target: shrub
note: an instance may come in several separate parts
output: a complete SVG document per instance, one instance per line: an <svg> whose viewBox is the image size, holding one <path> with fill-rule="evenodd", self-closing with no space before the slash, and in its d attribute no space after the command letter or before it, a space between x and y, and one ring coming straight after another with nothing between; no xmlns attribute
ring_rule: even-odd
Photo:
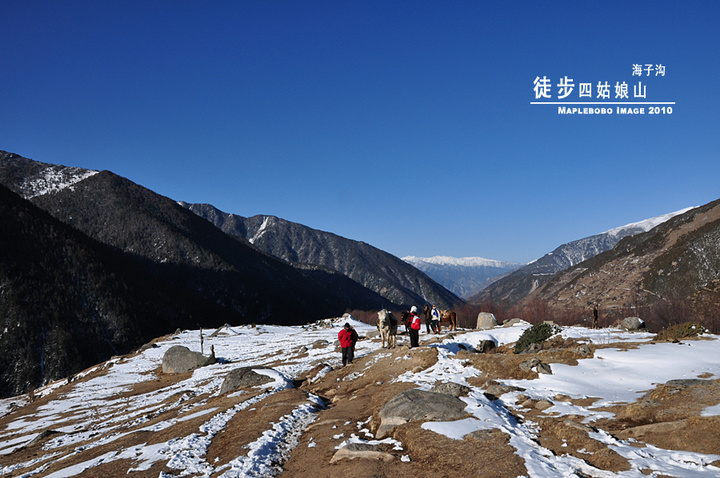
<svg viewBox="0 0 720 478"><path fill-rule="evenodd" d="M686 322L665 329L658 333L655 338L656 341L670 341L684 339L682 338L695 337L708 331L702 326L693 322Z"/></svg>
<svg viewBox="0 0 720 478"><path fill-rule="evenodd" d="M516 343L514 349L515 354L520 353L533 343L541 343L545 341L553 335L560 332L560 328L554 325L547 323L540 323L542 324L537 324L525 330Z"/></svg>

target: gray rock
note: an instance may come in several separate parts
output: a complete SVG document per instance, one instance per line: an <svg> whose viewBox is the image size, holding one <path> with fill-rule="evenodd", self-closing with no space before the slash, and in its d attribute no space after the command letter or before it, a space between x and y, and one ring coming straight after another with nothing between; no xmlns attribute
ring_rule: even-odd
<svg viewBox="0 0 720 478"><path fill-rule="evenodd" d="M233 370L229 372L222 384L220 392L221 394L240 389L269 383L274 381L274 379L266 375L255 372L252 367L241 367Z"/></svg>
<svg viewBox="0 0 720 478"><path fill-rule="evenodd" d="M575 352L583 356L589 356L593 353L591 348L587 345L581 345L575 348Z"/></svg>
<svg viewBox="0 0 720 478"><path fill-rule="evenodd" d="M641 438L647 434L654 434L659 433L667 435L668 434L674 434L687 427L688 423L686 420L680 420L678 421L656 423L629 428L621 432L622 437Z"/></svg>
<svg viewBox="0 0 720 478"><path fill-rule="evenodd" d="M695 387L693 386L712 387L716 387L719 385L714 381L710 380L698 379L673 379L665 383L669 386L682 388Z"/></svg>
<svg viewBox="0 0 720 478"><path fill-rule="evenodd" d="M563 423L565 426L586 432L596 432L597 430L596 428L588 424L580 423L568 418Z"/></svg>
<svg viewBox="0 0 720 478"><path fill-rule="evenodd" d="M548 374L552 374L552 370L550 364L548 364L543 362L537 365L537 372L539 373Z"/></svg>
<svg viewBox="0 0 720 478"><path fill-rule="evenodd" d="M523 319L517 318L513 318L507 320L503 322L503 327L509 327L513 326L517 324L521 324L526 323Z"/></svg>
<svg viewBox="0 0 720 478"><path fill-rule="evenodd" d="M492 340L487 339L485 340L481 340L478 344L477 348L475 349L480 353L486 353L496 348L497 344Z"/></svg>
<svg viewBox="0 0 720 478"><path fill-rule="evenodd" d="M488 387L484 393L487 398L492 401L497 400L502 394L518 391L524 391L525 389L515 386L499 384L496 383Z"/></svg>
<svg viewBox="0 0 720 478"><path fill-rule="evenodd" d="M645 323L641 318L637 317L625 317L622 322L622 326L628 330L632 330L631 331L643 329L645 328Z"/></svg>
<svg viewBox="0 0 720 478"><path fill-rule="evenodd" d="M442 383L438 384L431 388L430 392L439 393L450 395L456 397L463 395L467 395L472 390L468 387L460 384L450 382L448 383Z"/></svg>
<svg viewBox="0 0 720 478"><path fill-rule="evenodd" d="M477 317L476 329L489 329L497 326L498 322L494 315L494 314L486 312L480 312Z"/></svg>
<svg viewBox="0 0 720 478"><path fill-rule="evenodd" d="M489 440L493 438L493 435L492 430L484 429L472 432L466 436L478 441L485 441Z"/></svg>
<svg viewBox="0 0 720 478"><path fill-rule="evenodd" d="M206 356L198 352L194 352L183 346L176 345L167 350L163 356L162 365L163 373L185 373L201 367L216 363L215 357L210 356Z"/></svg>
<svg viewBox="0 0 720 478"><path fill-rule="evenodd" d="M541 362L539 359L535 358L534 359L528 360L520 363L519 366L521 370L526 371L531 371L534 367L538 366Z"/></svg>
<svg viewBox="0 0 720 478"><path fill-rule="evenodd" d="M450 395L423 391L419 389L411 389L396 396L385 404L380 411L380 419L381 423L375 436L379 439L387 437L394 428L408 422L421 420L425 421L430 420L447 421L456 420L466 415L465 409L467 404L458 398Z"/></svg>
<svg viewBox="0 0 720 478"><path fill-rule="evenodd" d="M539 343L532 343L522 351L521 354L531 354L540 352L542 349L542 345Z"/></svg>
<svg viewBox="0 0 720 478"><path fill-rule="evenodd" d="M311 346L314 349L319 348L323 348L331 344L330 343L330 342L326 340L322 339L314 341Z"/></svg>
<svg viewBox="0 0 720 478"><path fill-rule="evenodd" d="M140 347L139 352L143 352L150 349L159 347L154 343L147 343Z"/></svg>
<svg viewBox="0 0 720 478"><path fill-rule="evenodd" d="M381 451L377 446L363 443L350 443L338 450L334 455L330 461L330 463L334 463L343 459L368 459L386 462L394 459L394 456L386 452Z"/></svg>

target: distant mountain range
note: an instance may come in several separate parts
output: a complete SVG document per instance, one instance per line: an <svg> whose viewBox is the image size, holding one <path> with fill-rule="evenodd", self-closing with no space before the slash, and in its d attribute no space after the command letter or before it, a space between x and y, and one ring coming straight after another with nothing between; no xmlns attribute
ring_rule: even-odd
<svg viewBox="0 0 720 478"><path fill-rule="evenodd" d="M458 258L446 256L438 256L425 258L412 256L408 256L401 259L422 271L448 289L464 299L479 292L493 282L525 265L520 263L492 260L479 257L470 257Z"/></svg>
<svg viewBox="0 0 720 478"><path fill-rule="evenodd" d="M611 229L602 233L591 236L564 244L539 259L520 268L493 283L467 300L472 303L482 303L488 301L499 303L507 306L516 304L540 287L557 273L576 265L601 253L612 249L621 239L648 231L676 216L684 213L693 208L687 208L678 211Z"/></svg>

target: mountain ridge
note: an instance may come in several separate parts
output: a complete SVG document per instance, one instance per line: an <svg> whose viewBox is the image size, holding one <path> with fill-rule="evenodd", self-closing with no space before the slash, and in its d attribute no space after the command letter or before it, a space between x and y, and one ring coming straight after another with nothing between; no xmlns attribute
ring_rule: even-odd
<svg viewBox="0 0 720 478"><path fill-rule="evenodd" d="M559 273L527 297L526 301L539 299L554 307L586 307L590 303L599 303L604 310L657 303L677 306L683 304L694 309L696 315L704 316L707 321L718 316L717 305L720 300L720 199L673 217L646 232L623 238L616 247Z"/></svg>
<svg viewBox="0 0 720 478"><path fill-rule="evenodd" d="M509 306L517 304L524 298L540 287L559 271L565 270L615 247L621 239L645 232L677 216L683 214L694 208L685 208L674 212L662 215L610 229L604 232L566 243L495 282L482 291L467 300L472 303L495 302Z"/></svg>
<svg viewBox="0 0 720 478"><path fill-rule="evenodd" d="M366 243L345 238L336 234L315 229L274 216L260 215L247 218L239 215L224 212L209 204L191 204L180 201L180 205L208 220L226 233L247 241L269 254L291 263L323 267L343 274L362 285L386 298L388 303L393 302L408 308L412 305L420 306L426 302L438 304L445 308L450 308L463 301L422 272L394 256ZM383 308L385 304L379 303L376 308Z"/></svg>

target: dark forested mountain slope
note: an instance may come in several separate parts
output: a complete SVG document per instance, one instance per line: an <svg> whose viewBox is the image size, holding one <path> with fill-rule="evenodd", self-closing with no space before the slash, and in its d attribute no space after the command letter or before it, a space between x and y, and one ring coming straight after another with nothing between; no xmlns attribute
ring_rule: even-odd
<svg viewBox="0 0 720 478"><path fill-rule="evenodd" d="M370 309L386 302L384 298L342 275L317 267L296 268L255 248L246 241L229 236L215 226L172 201L108 171L99 172L35 162L10 153L0 152L0 182L19 194L28 196L31 203L4 188L3 256L0 319L8 325L0 337L0 347L8 358L0 393L12 393L84 367L177 328L259 322L283 324L298 324L341 314L348 309ZM72 241L84 244L83 248L70 245Z"/></svg>
<svg viewBox="0 0 720 478"><path fill-rule="evenodd" d="M293 264L302 264L325 268L342 274L383 296L385 300L374 306L378 309L392 302L406 306L420 305L426 302L435 303L444 308L463 302L458 297L403 260L367 244L315 229L272 216L256 216L248 218L223 212L208 204L195 204L179 203L198 215L207 219L228 234L246 240L267 253Z"/></svg>
<svg viewBox="0 0 720 478"><path fill-rule="evenodd" d="M4 187L0 184L0 395L17 394L48 380L64 377L120 353L125 353L151 339L179 328L196 327L201 318L208 316L221 324L238 316L196 296L188 295L150 271L145 265L113 248L103 245L61 222Z"/></svg>
<svg viewBox="0 0 720 478"><path fill-rule="evenodd" d="M371 294L345 283L341 277L328 277L326 273L300 270L261 252L248 243L226 235L207 221L181 207L177 203L110 172L103 171L76 184L74 190L66 189L34 198L33 202L53 215L102 242L161 265L167 276L177 284L242 314L248 322L298 323L344 312L347 307L369 305L363 302L353 305L343 291L363 301L371 298ZM331 288L329 282L343 282L343 287Z"/></svg>

